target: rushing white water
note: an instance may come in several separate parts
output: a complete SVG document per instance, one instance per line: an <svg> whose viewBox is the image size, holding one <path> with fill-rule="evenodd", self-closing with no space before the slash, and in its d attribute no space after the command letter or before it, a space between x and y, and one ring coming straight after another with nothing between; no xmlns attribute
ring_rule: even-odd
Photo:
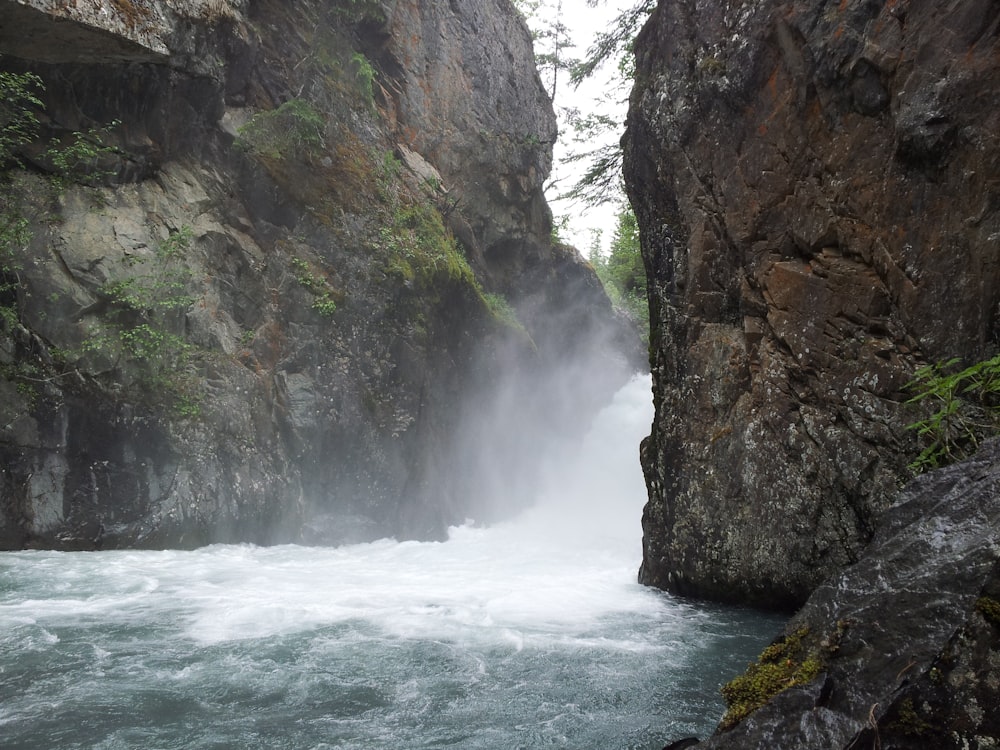
<svg viewBox="0 0 1000 750"><path fill-rule="evenodd" d="M0 554L0 746L7 750L37 748L379 748L659 748L669 739L710 732L721 710L717 686L755 654L776 628L776 620L743 611L693 606L636 585L643 486L636 453L650 420L649 380L636 380L598 417L575 465L556 470L542 503L512 522L490 528L456 527L446 543L381 542L340 548L214 546L195 551L73 553L29 552Z"/></svg>

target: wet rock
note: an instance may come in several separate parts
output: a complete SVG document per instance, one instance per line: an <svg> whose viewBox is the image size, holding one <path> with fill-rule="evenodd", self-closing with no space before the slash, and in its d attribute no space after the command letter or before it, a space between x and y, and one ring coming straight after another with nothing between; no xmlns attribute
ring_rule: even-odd
<svg viewBox="0 0 1000 750"><path fill-rule="evenodd" d="M1000 704L1000 686L994 673L1000 657L1000 525L1000 443L992 442L970 461L925 475L906 487L858 563L821 585L786 627L786 634L805 631L809 655L821 661L823 673L808 685L783 691L732 729L720 733L696 747L715 748L936 748L993 747L1000 738L1000 726L992 708Z"/></svg>
<svg viewBox="0 0 1000 750"><path fill-rule="evenodd" d="M20 153L26 168L5 171L3 188L30 223L31 242L11 253L17 272L0 329L0 547L193 546L217 541L338 543L385 536L442 538L451 524L512 513L528 496L539 461L532 439L544 427L567 439L633 370L638 337L615 316L591 269L574 250L554 245L542 187L550 166L555 117L532 64L530 34L510 4L486 0L464 3L185 0L94 3L0 1L0 65L12 72L32 72L44 82L39 138ZM57 181L44 145L93 131L107 149L80 174ZM496 454L521 486L501 492L485 454ZM601 372L569 381L582 385L566 400L567 373Z"/></svg>
<svg viewBox="0 0 1000 750"><path fill-rule="evenodd" d="M1000 163L1000 100L995 9L987 0L964 0L945 9L917 3L798 4L776 0L749 4L683 1L661 3L637 42L638 65L625 142L627 183L638 217L651 288L652 363L657 414L642 455L651 496L644 520L643 582L682 593L777 607L795 607L828 575L857 560L908 473L906 466L919 450L906 425L919 418L904 387L920 365L956 356L970 363L995 353L1000 267L993 261L1000 225L995 174Z"/></svg>

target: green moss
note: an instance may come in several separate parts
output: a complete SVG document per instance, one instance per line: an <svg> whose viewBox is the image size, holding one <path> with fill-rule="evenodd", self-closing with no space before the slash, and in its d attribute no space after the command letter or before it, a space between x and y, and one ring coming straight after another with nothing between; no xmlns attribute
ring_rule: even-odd
<svg viewBox="0 0 1000 750"><path fill-rule="evenodd" d="M483 293L483 300L493 316L501 324L526 334L528 333L518 318L516 312L503 295L492 293Z"/></svg>
<svg viewBox="0 0 1000 750"><path fill-rule="evenodd" d="M989 622L995 626L1000 627L1000 601L988 596L983 596L976 601L975 608Z"/></svg>
<svg viewBox="0 0 1000 750"><path fill-rule="evenodd" d="M710 77L721 77L725 75L727 67L725 61L715 56L709 56L701 60L698 64L698 70Z"/></svg>
<svg viewBox="0 0 1000 750"><path fill-rule="evenodd" d="M342 19L352 23L371 22L378 22L384 20L384 14L377 0L339 0L333 4L333 11L335 15Z"/></svg>
<svg viewBox="0 0 1000 750"><path fill-rule="evenodd" d="M767 647L761 654L757 662L750 664L744 674L737 677L722 687L721 691L727 706L727 711L720 724L722 730L731 728L762 706L779 693L791 687L808 683L823 671L824 664L819 651L807 651L804 641L809 634L809 628L803 627Z"/></svg>
<svg viewBox="0 0 1000 750"><path fill-rule="evenodd" d="M455 239L444 226L440 213L426 202L400 202L393 210L388 223L380 232L381 247L388 252L387 270L408 280L416 280L426 285L443 280L464 282L476 287L477 283L473 272Z"/></svg>
<svg viewBox="0 0 1000 750"><path fill-rule="evenodd" d="M896 719L889 724L889 728L896 731L905 736L917 737L927 734L934 726L929 722L920 717L911 698L906 698L897 705L896 712Z"/></svg>

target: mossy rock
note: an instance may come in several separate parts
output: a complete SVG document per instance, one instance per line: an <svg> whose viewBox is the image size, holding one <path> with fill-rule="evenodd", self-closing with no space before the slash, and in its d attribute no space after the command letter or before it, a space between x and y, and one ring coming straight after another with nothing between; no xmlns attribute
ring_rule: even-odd
<svg viewBox="0 0 1000 750"><path fill-rule="evenodd" d="M990 623L996 627L1000 627L1000 601L988 596L983 596L978 599L975 606L976 610Z"/></svg>
<svg viewBox="0 0 1000 750"><path fill-rule="evenodd" d="M905 698L895 708L896 717L890 724L890 729L908 737L920 737L926 735L934 729L933 725L920 716L912 698Z"/></svg>
<svg viewBox="0 0 1000 750"><path fill-rule="evenodd" d="M824 663L818 650L808 650L805 644L810 632L808 628L802 627L767 647L761 654L757 662L750 664L744 674L735 678L720 689L726 702L727 711L720 723L720 730L729 730L785 689L811 682L824 670Z"/></svg>

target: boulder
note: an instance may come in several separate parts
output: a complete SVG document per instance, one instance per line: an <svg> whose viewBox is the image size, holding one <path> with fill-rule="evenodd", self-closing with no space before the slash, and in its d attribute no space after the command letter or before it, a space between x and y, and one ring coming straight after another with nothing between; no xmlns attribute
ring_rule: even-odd
<svg viewBox="0 0 1000 750"><path fill-rule="evenodd" d="M695 748L844 749L877 747L904 750L994 747L1000 739L1000 681L996 680L1000 657L1000 441L992 441L971 460L923 476L906 487L858 562L819 586L787 626L779 644L796 640L796 654L786 652L782 658L815 662L816 678L780 692L763 706Z"/></svg>

